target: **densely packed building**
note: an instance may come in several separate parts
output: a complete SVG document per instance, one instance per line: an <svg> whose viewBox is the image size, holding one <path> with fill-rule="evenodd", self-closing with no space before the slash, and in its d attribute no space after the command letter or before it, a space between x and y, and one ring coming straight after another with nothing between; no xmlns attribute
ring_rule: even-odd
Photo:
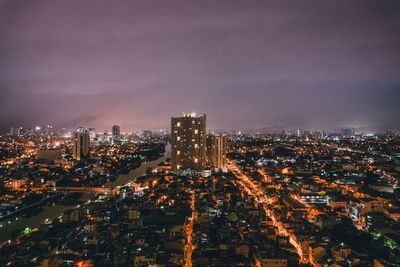
<svg viewBox="0 0 400 267"><path fill-rule="evenodd" d="M0 265L18 266L283 266L398 266L400 262L400 193L399 189L400 169L400 143L398 134L370 135L339 135L303 132L292 134L234 134L215 141L228 150L224 164L228 171L203 175L199 172L186 174L174 169L169 155L164 155L165 137L146 133L127 140L122 134L118 143L106 142L91 147L87 158L77 161L72 156L73 139L53 136L44 141L37 137L2 136L1 166L2 188L2 214L14 225L13 207L22 208L45 198L48 204L56 200L46 198L59 195L63 199L77 193L57 192L59 188L84 187L87 198L68 199L75 204L60 215L49 219L42 224L15 231L9 239L1 243ZM130 182L104 190L104 186L147 161L152 162L158 158L156 165L131 178Z"/></svg>

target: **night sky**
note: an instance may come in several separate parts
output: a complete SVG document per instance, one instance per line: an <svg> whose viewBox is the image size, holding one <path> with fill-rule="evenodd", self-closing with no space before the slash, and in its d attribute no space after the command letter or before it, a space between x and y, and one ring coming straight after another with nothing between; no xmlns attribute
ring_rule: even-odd
<svg viewBox="0 0 400 267"><path fill-rule="evenodd" d="M5 131L11 126L32 126L36 124L50 124L60 127L94 127L100 130L110 129L113 124L120 124L123 131L169 128L170 117L188 111L208 114L208 127L218 129L254 129L275 126L309 129L329 129L347 127L381 127L400 128L400 1L320 1L233 1L173 1L104 1L96 0L58 1L0 0L0 130Z"/></svg>

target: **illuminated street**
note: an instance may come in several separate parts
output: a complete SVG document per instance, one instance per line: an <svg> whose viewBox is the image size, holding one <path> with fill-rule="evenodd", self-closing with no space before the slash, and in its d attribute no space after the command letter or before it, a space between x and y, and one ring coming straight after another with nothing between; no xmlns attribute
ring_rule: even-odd
<svg viewBox="0 0 400 267"><path fill-rule="evenodd" d="M191 217L189 218L188 219L185 225L185 231L186 241L184 255L185 255L184 264L185 267L191 267L192 265L192 258L193 250L195 249L195 245L193 243L193 227L195 220L196 213L195 206L195 191L192 191L190 197L190 207L192 211Z"/></svg>
<svg viewBox="0 0 400 267"><path fill-rule="evenodd" d="M280 221L275 218L274 211L267 208L266 203L267 196L262 188L254 184L250 178L242 173L237 165L232 162L234 161L228 160L227 163L228 168L231 170L240 181L242 185L242 189L248 194L252 196L257 204L262 204L264 210L266 214L270 217L281 234L289 236L291 244L295 247L298 254L300 256L301 262L306 263L308 262L306 255L304 255L302 251L301 246L298 242L296 237L288 231Z"/></svg>

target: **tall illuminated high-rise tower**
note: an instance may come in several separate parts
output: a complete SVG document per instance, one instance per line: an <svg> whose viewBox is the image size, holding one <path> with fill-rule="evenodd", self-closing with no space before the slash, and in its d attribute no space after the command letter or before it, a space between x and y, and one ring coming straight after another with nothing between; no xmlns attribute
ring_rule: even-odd
<svg viewBox="0 0 400 267"><path fill-rule="evenodd" d="M119 139L121 134L120 130L120 126L119 125L115 125L113 126L112 127L112 134L113 138L117 140L118 139Z"/></svg>
<svg viewBox="0 0 400 267"><path fill-rule="evenodd" d="M226 136L225 136L221 134L211 135L211 141L210 150L208 154L209 156L210 164L211 164L213 168L220 170L224 170L226 166L225 165L226 158L227 140Z"/></svg>
<svg viewBox="0 0 400 267"><path fill-rule="evenodd" d="M89 152L90 139L88 130L87 132L84 128L80 127L73 134L73 158L77 160L80 160L88 156Z"/></svg>
<svg viewBox="0 0 400 267"><path fill-rule="evenodd" d="M173 170L184 170L188 169L195 170L200 170L206 167L206 114L197 117L195 113L184 113L182 117L172 117L171 120L172 156L172 166Z"/></svg>

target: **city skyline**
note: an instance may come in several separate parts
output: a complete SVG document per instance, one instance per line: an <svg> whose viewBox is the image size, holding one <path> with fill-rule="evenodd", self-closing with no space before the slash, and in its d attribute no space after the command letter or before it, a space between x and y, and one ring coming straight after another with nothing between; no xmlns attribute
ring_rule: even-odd
<svg viewBox="0 0 400 267"><path fill-rule="evenodd" d="M305 128L285 127L277 125L253 129L249 129L237 128L229 129L207 128L207 134L222 134L235 135L246 134L244 135L253 134L272 134L299 135L310 133L322 133L330 135L345 135L349 136L358 135L369 135L393 133L398 133L397 130L390 128L368 127L349 127L325 129L317 128ZM48 124L43 126L39 125L35 125L27 127L21 126L12 126L0 134L12 134L21 130L26 133L36 133L43 134L47 126L50 130L46 131L63 136L70 136L77 130L84 128L91 130L93 134L103 134L115 137L114 136L113 131L114 125L103 128L95 128L88 126L82 126L66 128L64 127L58 128ZM155 133L171 134L170 127L169 128L151 129L137 129L129 131L125 129L120 131L120 135L126 136L148 132ZM351 132L351 134L345 134L345 132Z"/></svg>
<svg viewBox="0 0 400 267"><path fill-rule="evenodd" d="M400 0L273 1L257 0L171 0L167 1L123 0L70 0L66 1L0 0L0 266L63 267L144 267L326 267L400 267L400 125L398 104L400 96Z"/></svg>
<svg viewBox="0 0 400 267"><path fill-rule="evenodd" d="M209 129L242 129L251 130L273 127L327 130L346 128L360 128L399 129L398 111L400 58L399 53L399 4L395 1L380 3L373 1L331 2L309 1L300 4L286 1L272 2L223 1L219 3L204 0L201 5L194 2L171 1L160 4L137 1L116 3L109 1L62 2L6 1L0 2L0 132L5 132L12 126L31 127L36 124L50 124L59 127L73 128L82 125L104 130L117 123L124 131L169 128L169 117L187 111L203 112L209 114Z"/></svg>

